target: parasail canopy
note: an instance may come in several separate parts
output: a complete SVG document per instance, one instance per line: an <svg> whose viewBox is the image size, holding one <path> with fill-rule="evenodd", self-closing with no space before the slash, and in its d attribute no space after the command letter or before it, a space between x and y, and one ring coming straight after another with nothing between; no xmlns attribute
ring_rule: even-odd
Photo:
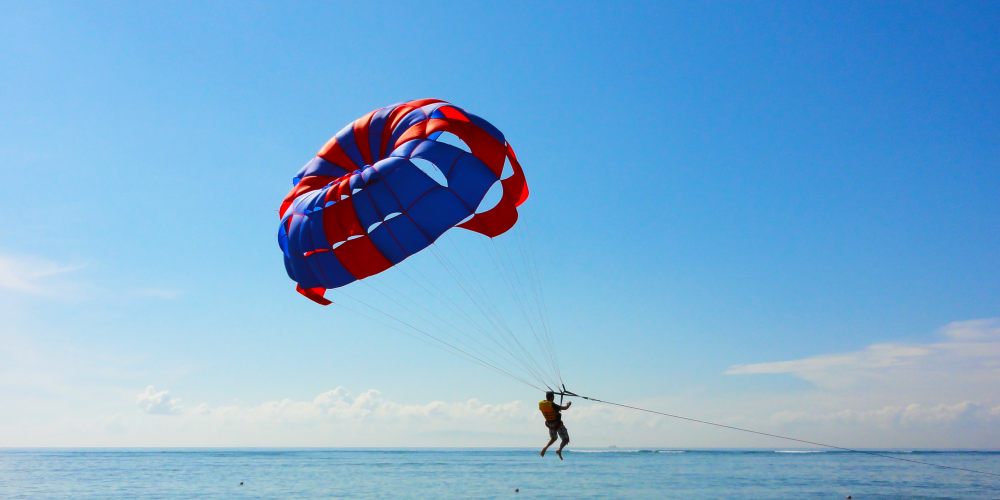
<svg viewBox="0 0 1000 500"><path fill-rule="evenodd" d="M436 99L420 99L386 107L369 113L343 128L293 177L293 187L279 207L281 221L278 238L289 277L297 283L297 291L324 306L331 302L324 298L324 292L379 273L429 246L449 229L456 226L492 237L508 231L518 220L517 207L527 199L528 191L523 172L503 134L487 121L452 104ZM507 159L514 174L502 180L503 194L496 207L481 213L475 213L491 186L500 179ZM435 140L445 133L454 134L469 147L469 151ZM428 161L438 172L428 172L413 160Z"/></svg>
<svg viewBox="0 0 1000 500"><path fill-rule="evenodd" d="M531 386L558 390L562 384L527 226L519 223L518 207L529 197L523 170L502 132L485 120L450 103L435 99L423 99L396 104L369 113L343 128L293 177L293 187L280 205L278 239L287 272L301 294L324 306L335 303L324 296L330 290L385 318L384 322L337 300L336 305ZM506 300L489 291L491 279L481 274L486 265L471 265L460 252L453 260L436 242L453 226L489 237L478 238L495 271L492 287L507 291ZM399 265L416 254L430 254L441 266L438 271L422 272L419 265L406 270ZM391 268L400 270L395 276L409 279L410 294L376 276ZM368 299L358 295L370 290L378 295ZM422 304L420 300L437 300L437 305ZM447 276L454 283L436 283ZM499 186L501 193L487 196ZM344 287L355 282L361 287Z"/></svg>

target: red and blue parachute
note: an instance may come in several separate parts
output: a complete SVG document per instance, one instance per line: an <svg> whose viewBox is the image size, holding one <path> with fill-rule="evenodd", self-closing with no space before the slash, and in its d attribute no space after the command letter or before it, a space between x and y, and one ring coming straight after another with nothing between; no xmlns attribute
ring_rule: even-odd
<svg viewBox="0 0 1000 500"><path fill-rule="evenodd" d="M436 99L420 99L386 107L369 113L343 128L293 177L294 186L281 204L278 238L289 277L297 283L297 291L321 305L331 304L324 292L382 272L427 247L449 229L458 226L493 238L507 231L518 221L517 207L527 199L528 191L523 172L503 134L487 121L452 104ZM491 187L500 180L504 192L496 206L479 214L475 212ZM423 160L435 165L446 181L440 182L416 165L413 160ZM468 146L470 152L437 140L444 133L454 134ZM505 160L509 160L513 174L501 181Z"/></svg>

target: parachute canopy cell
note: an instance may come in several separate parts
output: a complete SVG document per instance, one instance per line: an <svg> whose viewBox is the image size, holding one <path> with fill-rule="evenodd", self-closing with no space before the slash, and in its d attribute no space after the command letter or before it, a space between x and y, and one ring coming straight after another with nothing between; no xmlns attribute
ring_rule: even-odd
<svg viewBox="0 0 1000 500"><path fill-rule="evenodd" d="M502 133L487 121L452 104L436 99L421 99L385 107L369 113L343 128L293 177L293 187L281 204L278 238L288 276L297 283L297 292L324 306L331 302L324 298L325 291L380 273L427 247L452 227L460 227L492 238L509 230L517 221L517 207L529 197L523 171ZM475 212L491 187L499 180L504 192L496 206L479 214ZM446 132L454 135L467 145L469 151L437 140ZM509 160L513 174L501 181L505 160ZM428 161L438 172L426 171L419 166Z"/></svg>

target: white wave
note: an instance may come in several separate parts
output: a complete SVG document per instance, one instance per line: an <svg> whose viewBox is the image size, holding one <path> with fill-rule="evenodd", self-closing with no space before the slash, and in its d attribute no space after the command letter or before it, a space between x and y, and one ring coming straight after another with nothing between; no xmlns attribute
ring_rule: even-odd
<svg viewBox="0 0 1000 500"><path fill-rule="evenodd" d="M683 453L685 452L682 450L621 450L615 449L617 450L565 450L575 453Z"/></svg>
<svg viewBox="0 0 1000 500"><path fill-rule="evenodd" d="M637 453L642 450L565 450L574 453Z"/></svg>

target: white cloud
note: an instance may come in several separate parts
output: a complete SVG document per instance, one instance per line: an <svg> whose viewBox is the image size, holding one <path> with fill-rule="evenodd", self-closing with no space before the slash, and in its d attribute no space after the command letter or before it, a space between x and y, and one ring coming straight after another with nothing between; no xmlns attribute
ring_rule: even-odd
<svg viewBox="0 0 1000 500"><path fill-rule="evenodd" d="M250 408L242 408L235 406L222 406L213 409L201 404L192 414L228 422L293 424L335 422L373 422L414 425L426 427L441 425L477 426L484 423L499 425L531 421L535 416L525 405L518 401L498 405L484 404L475 399L462 403L448 403L437 401L422 405L405 405L386 400L378 390L369 390L356 396L341 387L321 394L311 401L296 402L289 399L269 402Z"/></svg>
<svg viewBox="0 0 1000 500"><path fill-rule="evenodd" d="M169 396L169 391L166 390L158 392L152 386L148 386L145 391L138 395L136 401L138 406L141 411L148 414L171 415L179 415L183 413L183 409L179 406L180 400Z"/></svg>
<svg viewBox="0 0 1000 500"><path fill-rule="evenodd" d="M873 424L881 428L889 428L901 426L922 426L959 423L981 423L989 426L1000 422L1000 407L991 410L984 405L971 401L964 401L953 405L941 404L931 407L914 404L903 406L891 406L865 411L845 410L826 413L791 412L778 412L769 419L775 424L784 424L798 422L827 422Z"/></svg>
<svg viewBox="0 0 1000 500"><path fill-rule="evenodd" d="M964 384L1000 383L1000 317L950 323L939 331L947 341L927 344L902 344L888 343L872 345L861 351L846 353L819 355L804 359L731 366L725 374L791 374L827 389L842 390L863 384L894 383L902 386L908 381L912 387L918 380L940 386L947 382L957 385Z"/></svg>
<svg viewBox="0 0 1000 500"><path fill-rule="evenodd" d="M80 269L83 266L61 266L43 259L27 256L14 256L0 254L0 287L20 292L39 294L54 292L58 290L61 284L54 281L53 277Z"/></svg>
<svg viewBox="0 0 1000 500"><path fill-rule="evenodd" d="M942 333L947 336L959 340L978 340L993 339L1000 340L1000 318L990 318L965 321L952 322L941 329Z"/></svg>
<svg viewBox="0 0 1000 500"><path fill-rule="evenodd" d="M815 387L783 396L774 392L766 401L752 402L744 411L754 416L755 425L772 426L778 431L826 438L841 443L857 442L863 446L994 447L1000 444L1000 396L996 389L1000 384L1000 317L949 323L937 331L941 341L920 344L882 343L854 352L821 355L795 360L732 366L724 373L734 375L765 374L788 374L813 383Z"/></svg>
<svg viewBox="0 0 1000 500"><path fill-rule="evenodd" d="M126 423L121 415L105 419L107 433L116 432L115 442L131 446L532 446L544 444L547 435L542 416L534 403L528 404L518 401L490 404L473 399L462 402L435 401L417 404L407 404L391 401L376 389L354 394L341 387L322 393L308 401L285 399L248 406L203 404L183 406L166 391L158 391L151 386L138 396L137 401L143 413L175 415L169 419L140 419ZM664 418L620 408L578 402L566 414L567 425L578 446L605 446L613 443L622 444L637 435L640 442L649 442L649 431L663 431Z"/></svg>

